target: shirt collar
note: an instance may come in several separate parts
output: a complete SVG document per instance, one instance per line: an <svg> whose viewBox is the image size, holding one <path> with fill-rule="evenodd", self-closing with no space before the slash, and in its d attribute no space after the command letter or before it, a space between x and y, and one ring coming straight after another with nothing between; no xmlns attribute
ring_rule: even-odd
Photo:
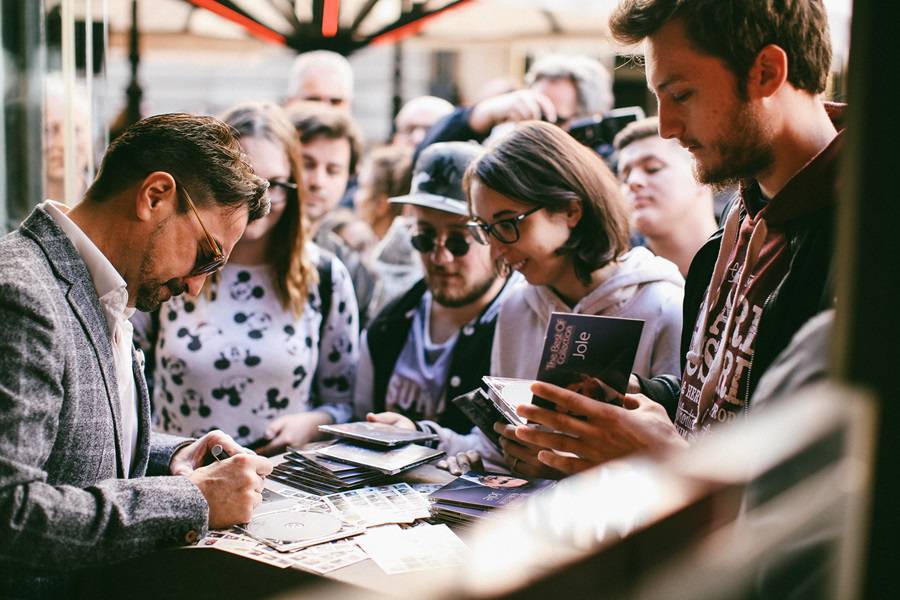
<svg viewBox="0 0 900 600"><path fill-rule="evenodd" d="M69 208L58 202L47 200L41 206L49 214L65 233L83 260L92 278L98 296L102 304L114 311L123 314L127 319L135 310L127 306L128 298L127 286L125 281L109 260L75 222L70 219L67 215Z"/></svg>

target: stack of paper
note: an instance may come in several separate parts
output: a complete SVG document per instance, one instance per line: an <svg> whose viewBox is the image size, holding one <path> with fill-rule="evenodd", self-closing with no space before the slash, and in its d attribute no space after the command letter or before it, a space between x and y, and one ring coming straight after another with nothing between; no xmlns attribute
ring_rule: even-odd
<svg viewBox="0 0 900 600"><path fill-rule="evenodd" d="M412 528L386 527L370 530L364 535L357 538L356 542L376 564L389 574L395 574L423 570L458 566L464 563L468 550L464 543L445 525L435 525L423 524Z"/></svg>
<svg viewBox="0 0 900 600"><path fill-rule="evenodd" d="M387 486L373 487L330 495L323 498L334 507L334 511L344 521L360 527L371 527L392 523L411 523L418 519L427 519L430 515L428 499L404 482Z"/></svg>

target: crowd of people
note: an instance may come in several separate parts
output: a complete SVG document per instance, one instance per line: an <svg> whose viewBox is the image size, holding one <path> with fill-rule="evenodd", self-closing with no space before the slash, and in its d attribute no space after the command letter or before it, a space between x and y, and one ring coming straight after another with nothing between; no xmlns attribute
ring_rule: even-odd
<svg viewBox="0 0 900 600"><path fill-rule="evenodd" d="M616 154L602 157L566 132L573 120L605 115L614 105L610 73L592 57L556 55L535 61L519 88L458 108L437 97L413 98L398 112L391 142L367 150L353 118L353 74L345 58L323 50L298 56L283 103L246 102L215 117L168 113L139 121L111 143L82 198L50 197L0 243L0 516L0 595L65 595L81 568L122 560L166 547L195 543L210 529L245 522L260 499L271 456L319 439L318 425L367 419L435 433L456 474L481 461L494 471L556 479L638 452L667 454L772 400L774 394L823 376L825 366L793 351L792 339L810 319L829 320L835 298L830 285L842 106L822 100L832 55L823 2L787 3L774 15L766 2L735 2L731 11L711 10L712 0L623 0L609 19L613 36L624 44L643 44L647 83L657 99L658 116L632 122L609 141ZM496 424L500 444L492 443L450 400L481 385L483 375L533 379L551 312L639 318L645 322L628 387L618 406L540 381L531 389L558 410L523 404L518 414L541 427ZM720 216L713 209L713 192L728 187L735 196ZM209 451L218 444L231 458L214 461Z"/></svg>

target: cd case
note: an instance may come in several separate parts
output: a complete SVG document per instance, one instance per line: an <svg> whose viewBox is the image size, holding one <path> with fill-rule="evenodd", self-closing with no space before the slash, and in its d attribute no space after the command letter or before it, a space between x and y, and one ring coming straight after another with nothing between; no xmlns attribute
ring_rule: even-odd
<svg viewBox="0 0 900 600"><path fill-rule="evenodd" d="M363 421L343 424L329 425L322 425L318 427L319 431L331 434L341 438L349 439L369 444L387 447L395 447L411 443L436 440L438 435L430 433L396 427L382 423Z"/></svg>
<svg viewBox="0 0 900 600"><path fill-rule="evenodd" d="M375 449L344 442L316 450L318 455L345 463L371 468L387 475L394 475L438 458L444 455L443 451L412 444L393 449Z"/></svg>

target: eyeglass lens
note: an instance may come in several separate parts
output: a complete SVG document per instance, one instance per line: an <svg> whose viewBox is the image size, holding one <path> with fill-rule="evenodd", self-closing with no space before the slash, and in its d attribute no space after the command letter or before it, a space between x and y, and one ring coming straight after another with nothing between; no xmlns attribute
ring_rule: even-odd
<svg viewBox="0 0 900 600"><path fill-rule="evenodd" d="M469 249L469 243L463 234L451 234L446 236L443 245L454 257L460 257L465 255ZM426 254L434 251L437 246L437 239L435 235L426 233L420 233L411 237L412 246L421 253Z"/></svg>

